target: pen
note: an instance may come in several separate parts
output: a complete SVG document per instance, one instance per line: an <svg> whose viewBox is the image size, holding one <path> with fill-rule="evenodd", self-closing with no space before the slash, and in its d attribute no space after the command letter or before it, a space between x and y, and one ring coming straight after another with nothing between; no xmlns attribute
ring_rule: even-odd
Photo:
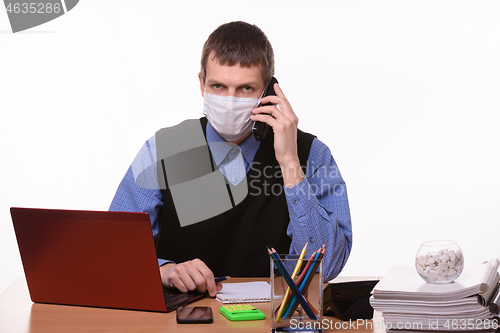
<svg viewBox="0 0 500 333"><path fill-rule="evenodd" d="M215 280L216 283L221 282L227 280L231 278L230 276L225 276L217 278Z"/></svg>

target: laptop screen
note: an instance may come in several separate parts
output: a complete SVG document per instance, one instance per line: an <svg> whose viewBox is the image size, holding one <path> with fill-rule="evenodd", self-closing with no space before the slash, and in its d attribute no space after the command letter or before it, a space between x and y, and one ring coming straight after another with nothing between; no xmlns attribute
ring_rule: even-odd
<svg viewBox="0 0 500 333"><path fill-rule="evenodd" d="M10 208L20 253L32 301L36 302L157 311L167 311L165 304L149 217L146 213L82 211L24 208Z"/></svg>

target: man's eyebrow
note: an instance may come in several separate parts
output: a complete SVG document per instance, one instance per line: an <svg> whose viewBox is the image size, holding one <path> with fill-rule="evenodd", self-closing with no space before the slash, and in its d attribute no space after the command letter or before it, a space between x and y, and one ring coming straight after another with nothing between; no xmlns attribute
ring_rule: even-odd
<svg viewBox="0 0 500 333"><path fill-rule="evenodd" d="M241 86L249 86L253 87L258 86L258 82L254 81L250 81L252 82L248 82L240 85Z"/></svg>
<svg viewBox="0 0 500 333"><path fill-rule="evenodd" d="M256 81L251 81L249 82L245 82L241 84L238 85L238 87L244 87L249 86L253 87L258 86L258 82ZM208 79L207 82L208 85L214 84L218 84L226 86L225 85L225 84L216 80L212 79Z"/></svg>
<svg viewBox="0 0 500 333"><path fill-rule="evenodd" d="M207 84L221 84L221 83L215 80L211 79L209 79L208 81L207 79Z"/></svg>

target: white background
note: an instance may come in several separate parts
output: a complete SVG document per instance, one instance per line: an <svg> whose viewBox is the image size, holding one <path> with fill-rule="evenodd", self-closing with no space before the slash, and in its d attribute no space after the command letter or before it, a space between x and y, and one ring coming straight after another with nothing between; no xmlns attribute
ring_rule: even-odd
<svg viewBox="0 0 500 333"><path fill-rule="evenodd" d="M107 210L118 184L139 148L156 130L202 114L202 99L197 76L202 45L210 33L220 24L237 19L256 24L264 30L275 48L276 76L300 120L299 127L316 135L330 147L348 187L354 237L353 250L342 275L384 275L392 265L411 265L421 241L436 239L454 239L461 245L467 263L500 256L498 234L500 187L499 167L500 49L500 1L253 1L249 2L221 1L172 2L166 1L82 0L72 11L56 20L22 33L12 34L6 12L0 8L0 142L1 146L0 201L0 294L17 277L23 273L9 211L11 206Z"/></svg>

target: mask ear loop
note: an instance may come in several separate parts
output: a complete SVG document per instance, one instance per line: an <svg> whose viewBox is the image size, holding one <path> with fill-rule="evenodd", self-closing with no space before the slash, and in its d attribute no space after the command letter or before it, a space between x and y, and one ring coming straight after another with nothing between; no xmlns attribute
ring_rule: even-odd
<svg viewBox="0 0 500 333"><path fill-rule="evenodd" d="M259 107L260 104L261 106L261 100L265 93L267 89L267 86L263 91L258 99L257 104L255 107L255 108ZM255 125L255 122L254 120L252 127L252 129ZM250 119L251 115L250 115L248 119Z"/></svg>
<svg viewBox="0 0 500 333"><path fill-rule="evenodd" d="M267 86L266 86L258 99L258 105L262 104L261 103L261 100L266 92L267 90Z"/></svg>
<svg viewBox="0 0 500 333"><path fill-rule="evenodd" d="M264 95L267 91L268 86L266 86L261 95L259 99L258 98L258 103L257 107L261 104L261 100ZM268 115L273 118L274 118L273 114L271 113L268 114ZM278 104L273 104L275 105L279 108Z"/></svg>

